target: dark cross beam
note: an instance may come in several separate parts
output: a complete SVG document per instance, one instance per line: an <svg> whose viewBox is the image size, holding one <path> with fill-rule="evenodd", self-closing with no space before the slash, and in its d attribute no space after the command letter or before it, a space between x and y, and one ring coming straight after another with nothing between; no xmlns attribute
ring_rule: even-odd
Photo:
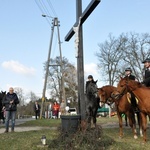
<svg viewBox="0 0 150 150"><path fill-rule="evenodd" d="M89 16L96 7L100 2L100 0L92 0L83 13L82 12L82 0L76 0L76 23L74 25L75 27L78 26L79 20L80 17L81 19L79 31L79 42L78 49L77 66L77 70L78 86L78 100L79 112L81 115L81 120L85 120L85 107L84 84L84 68L83 51L83 38L82 29L82 25L84 22ZM69 41L71 39L75 32L74 33L73 26L67 35L66 34L65 41Z"/></svg>
<svg viewBox="0 0 150 150"><path fill-rule="evenodd" d="M100 2L102 0L92 0L83 13L82 12L81 19L81 24L79 25L82 25L92 12ZM65 39L65 41L69 41L71 39L75 32L74 31L72 27L66 36ZM78 25L78 21L73 25L76 26Z"/></svg>

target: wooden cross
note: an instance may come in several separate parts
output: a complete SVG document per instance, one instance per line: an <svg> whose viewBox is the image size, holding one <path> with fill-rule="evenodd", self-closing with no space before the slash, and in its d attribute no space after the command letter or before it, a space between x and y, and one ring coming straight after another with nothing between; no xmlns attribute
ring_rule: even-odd
<svg viewBox="0 0 150 150"><path fill-rule="evenodd" d="M78 27L79 25L78 31L77 29L79 39L78 42L79 42L78 49L77 65L77 69L78 87L78 100L79 112L81 115L81 120L84 120L85 118L85 108L84 91L84 68L83 51L83 38L82 29L82 25L84 22L89 16L96 7L100 2L102 0L91 0L91 1L87 7L82 14L82 0L76 0L76 22L73 27L72 27L68 33L65 38L65 41L69 41L75 33L74 27Z"/></svg>

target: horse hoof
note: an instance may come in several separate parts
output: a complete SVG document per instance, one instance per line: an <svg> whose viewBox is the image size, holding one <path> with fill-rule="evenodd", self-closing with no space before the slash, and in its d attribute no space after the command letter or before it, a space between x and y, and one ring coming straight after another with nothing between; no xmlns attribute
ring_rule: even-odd
<svg viewBox="0 0 150 150"><path fill-rule="evenodd" d="M142 145L145 145L147 143L144 141L143 140Z"/></svg>
<svg viewBox="0 0 150 150"><path fill-rule="evenodd" d="M119 135L119 139L122 139L124 137L120 136Z"/></svg>
<svg viewBox="0 0 150 150"><path fill-rule="evenodd" d="M134 135L134 139L137 139L139 137L136 135Z"/></svg>

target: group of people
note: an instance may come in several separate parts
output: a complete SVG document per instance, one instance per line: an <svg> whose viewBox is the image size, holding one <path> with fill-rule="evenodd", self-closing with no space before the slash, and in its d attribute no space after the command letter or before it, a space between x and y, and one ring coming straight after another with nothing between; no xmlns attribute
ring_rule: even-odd
<svg viewBox="0 0 150 150"><path fill-rule="evenodd" d="M48 106L48 116L49 120L51 118L58 118L60 106L57 102L56 100L54 103L50 102L50 104Z"/></svg>
<svg viewBox="0 0 150 150"><path fill-rule="evenodd" d="M143 81L141 83L147 87L150 87L150 58L147 58L142 62L144 65ZM131 74L133 73L132 72L131 68L126 68L125 71L125 77L126 75L129 79L133 80L137 80L135 76Z"/></svg>
<svg viewBox="0 0 150 150"><path fill-rule="evenodd" d="M142 63L144 64L143 81L141 82L144 86L149 87L150 87L150 58L146 58ZM126 68L125 71L125 78L128 77L128 79L138 81L136 77L132 74L132 69L130 68ZM132 101L132 105L133 107L135 112L138 111L139 111L137 107L137 106L134 94L132 93L130 93ZM87 87L87 83L90 81L93 82L94 80L92 75L89 75L88 78L88 82L87 80L86 85Z"/></svg>
<svg viewBox="0 0 150 150"><path fill-rule="evenodd" d="M142 63L144 64L144 71L143 78L143 82L141 82L142 84L148 87L150 87L150 58L146 58ZM135 76L133 75L132 74L132 69L130 68L126 68L125 71L125 77L127 77L132 80L137 80ZM93 83L94 80L92 75L89 75L88 77L88 81L92 81Z"/></svg>
<svg viewBox="0 0 150 150"><path fill-rule="evenodd" d="M58 118L59 116L59 112L62 114L64 114L65 110L65 104L63 99L61 103L62 104L57 103L57 101L54 101L54 104L53 102L49 102L49 106L48 104L47 109L48 110L47 113L49 119L52 118ZM37 100L34 105L35 119L37 119L40 115L40 111L41 107L38 103Z"/></svg>
<svg viewBox="0 0 150 150"><path fill-rule="evenodd" d="M49 120L51 118L58 118L59 116L59 112L62 114L66 113L65 112L65 103L63 99L62 101L59 105L56 100L54 103L50 102L50 104L48 106L48 116Z"/></svg>

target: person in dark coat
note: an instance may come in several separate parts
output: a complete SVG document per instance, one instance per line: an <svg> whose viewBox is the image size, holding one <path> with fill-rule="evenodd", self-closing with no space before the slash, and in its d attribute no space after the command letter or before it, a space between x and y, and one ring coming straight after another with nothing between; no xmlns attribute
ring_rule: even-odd
<svg viewBox="0 0 150 150"><path fill-rule="evenodd" d="M86 88L87 90L87 86L89 82L94 82L93 76L92 75L88 75L88 80L86 82ZM86 89L85 92L86 94Z"/></svg>
<svg viewBox="0 0 150 150"><path fill-rule="evenodd" d="M34 105L35 118L38 119L36 118L40 117L40 110L41 108L37 101L36 101Z"/></svg>
<svg viewBox="0 0 150 150"><path fill-rule="evenodd" d="M6 117L5 124L5 133L9 132L9 121L11 118L11 124L12 122L11 127L11 131L14 132L15 123L15 119L17 107L17 104L19 104L19 100L17 95L18 94L14 93L14 89L11 87L10 86L9 91L4 98L2 102L2 103L5 108L5 113Z"/></svg>
<svg viewBox="0 0 150 150"><path fill-rule="evenodd" d="M150 87L150 58L146 58L142 63L144 63L144 69L145 67L143 78L144 79L142 83L143 84L148 87Z"/></svg>
<svg viewBox="0 0 150 150"><path fill-rule="evenodd" d="M125 71L125 77L129 77L127 78L131 80L136 80L136 78L133 74L132 76L132 69L130 68L126 68ZM137 105L135 97L133 93L131 92L130 91L131 97L131 103L135 112L139 112L139 108L138 110Z"/></svg>
<svg viewBox="0 0 150 150"><path fill-rule="evenodd" d="M136 79L134 75L132 75L132 69L130 68L126 68L125 71L125 77L127 77L131 80L135 80Z"/></svg>

